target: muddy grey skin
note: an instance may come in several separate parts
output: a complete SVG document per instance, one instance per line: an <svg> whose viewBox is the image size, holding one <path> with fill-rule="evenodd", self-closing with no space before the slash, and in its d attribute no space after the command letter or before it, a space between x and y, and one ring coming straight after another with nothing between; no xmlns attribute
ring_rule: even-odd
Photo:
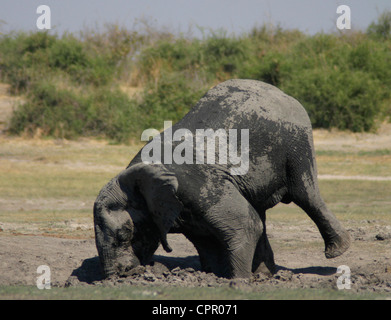
<svg viewBox="0 0 391 320"><path fill-rule="evenodd" d="M293 202L303 209L316 224L325 242L325 257L330 258L337 257L348 249L350 242L349 236L323 201L319 192L311 125L307 113L299 102L271 85L251 80L229 80L214 87L196 104L184 118L172 127L173 132L181 128L188 128L194 135L197 129L238 129L249 129L249 164L247 174L232 175L233 163L217 164L146 164L141 161L141 150L130 163L127 168L102 188L94 205L94 219L97 248L105 277L115 274L123 275L136 266L149 263L160 243L167 252L171 251L167 238L167 233L183 233L194 245L198 252L203 270L228 278L245 277L258 272L274 272L274 257L266 234L265 211L280 202L287 203ZM173 142L174 147L180 142Z"/></svg>

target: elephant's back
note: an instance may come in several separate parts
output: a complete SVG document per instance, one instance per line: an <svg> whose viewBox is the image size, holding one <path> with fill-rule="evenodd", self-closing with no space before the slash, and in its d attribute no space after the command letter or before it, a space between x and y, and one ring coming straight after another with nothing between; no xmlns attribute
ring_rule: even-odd
<svg viewBox="0 0 391 320"><path fill-rule="evenodd" d="M278 88L260 81L254 80L232 79L219 84L208 91L180 122L175 125L179 128L187 128L191 130L199 128L221 128L226 129L242 127L251 129L254 125L260 125L259 121L270 121L291 126L310 128L311 124L307 113L301 104L295 99L286 94Z"/></svg>

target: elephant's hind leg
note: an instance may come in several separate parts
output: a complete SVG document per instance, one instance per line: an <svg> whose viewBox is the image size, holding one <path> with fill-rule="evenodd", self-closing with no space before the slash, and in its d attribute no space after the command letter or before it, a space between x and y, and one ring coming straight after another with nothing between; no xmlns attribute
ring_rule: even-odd
<svg viewBox="0 0 391 320"><path fill-rule="evenodd" d="M318 227L323 238L325 242L325 254L326 258L333 258L337 257L341 255L349 248L350 244L350 237L348 233L341 225L334 215L328 208L324 202L319 195L319 199L315 201L303 201L301 200L296 203L311 217Z"/></svg>
<svg viewBox="0 0 391 320"><path fill-rule="evenodd" d="M294 203L301 207L316 224L325 242L325 254L326 258L334 258L344 253L350 247L350 237L347 231L342 226L333 213L327 207L320 194L316 173L315 165L315 159L303 159L304 164L296 166L291 172L291 178L289 192Z"/></svg>
<svg viewBox="0 0 391 320"><path fill-rule="evenodd" d="M325 254L326 258L333 258L337 257L341 255L349 248L350 244L350 237L347 231L343 228L335 217L333 213L329 210L322 200L318 200L320 201L315 203L298 201L297 203L311 218L316 224L325 242Z"/></svg>

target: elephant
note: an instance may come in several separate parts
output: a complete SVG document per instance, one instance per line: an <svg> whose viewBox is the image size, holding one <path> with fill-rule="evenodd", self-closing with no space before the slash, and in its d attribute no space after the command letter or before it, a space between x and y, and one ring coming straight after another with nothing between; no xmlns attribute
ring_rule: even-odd
<svg viewBox="0 0 391 320"><path fill-rule="evenodd" d="M274 86L256 80L232 79L221 83L210 89L182 119L144 145L127 167L102 188L94 204L94 224L96 245L104 277L127 275L135 266L149 264L160 243L167 252L172 251L167 239L167 233L182 233L194 246L198 253L202 270L226 278L247 278L258 272L273 274L276 269L273 253L266 232L266 210L281 202L287 204L292 202L304 210L316 225L324 241L326 258L334 258L344 253L350 246L350 236L324 202L319 191L311 122L303 106L296 100ZM230 136L229 142L219 141L219 145L194 143L200 130L212 129L214 133L241 133L241 144ZM234 150L240 145L243 156L242 170L237 170L238 158L232 157L223 161L207 161L205 151L217 157L226 148ZM158 144L163 148L165 159L152 161L142 159ZM182 137L170 140L163 135L169 131L180 132ZM181 147L185 140L190 143ZM176 161L171 157L176 152ZM216 139L224 135L214 135Z"/></svg>

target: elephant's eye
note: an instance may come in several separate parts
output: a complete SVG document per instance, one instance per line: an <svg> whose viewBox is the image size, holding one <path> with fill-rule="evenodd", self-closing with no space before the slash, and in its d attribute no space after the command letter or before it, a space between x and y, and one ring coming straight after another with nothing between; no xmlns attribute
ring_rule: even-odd
<svg viewBox="0 0 391 320"><path fill-rule="evenodd" d="M123 206L119 205L121 204L115 203L110 203L108 206L108 210L113 211L123 210Z"/></svg>

